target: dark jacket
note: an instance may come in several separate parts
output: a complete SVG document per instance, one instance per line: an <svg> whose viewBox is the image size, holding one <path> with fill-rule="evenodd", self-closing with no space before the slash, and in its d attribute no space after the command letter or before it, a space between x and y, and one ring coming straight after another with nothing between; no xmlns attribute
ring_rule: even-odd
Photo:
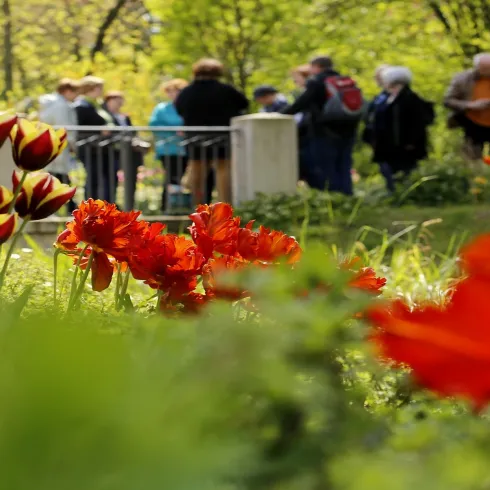
<svg viewBox="0 0 490 490"><path fill-rule="evenodd" d="M78 125L83 126L102 126L107 125L107 120L99 114L97 108L88 100L83 98L76 101L75 106L75 110L77 115Z"/></svg>
<svg viewBox="0 0 490 490"><path fill-rule="evenodd" d="M333 133L339 136L351 137L356 133L358 124L357 122L330 123L326 124L321 119L323 108L327 100L327 93L325 83L326 78L334 76L339 76L339 73L333 70L328 70L310 78L307 82L306 89L296 100L293 104L281 111L284 114L288 114L293 115L299 113L308 114L308 119L310 126L310 131L314 134L323 134L326 132Z"/></svg>
<svg viewBox="0 0 490 490"><path fill-rule="evenodd" d="M175 103L176 110L183 119L185 126L229 126L232 118L240 115L248 109L249 102L243 94L230 85L225 84L213 79L196 79L187 87L182 90Z"/></svg>
<svg viewBox="0 0 490 490"><path fill-rule="evenodd" d="M432 104L424 100L407 86L398 95L393 102L386 104L383 110L377 112L374 124L374 161L381 163L387 162L395 166L400 165L396 170L402 170L403 162L412 162L424 159L427 155L427 126L433 121Z"/></svg>
<svg viewBox="0 0 490 490"><path fill-rule="evenodd" d="M381 111L385 108L389 95L386 91L382 91L369 103L365 118L364 117L365 127L362 134L362 140L366 143L372 146L374 144L374 140L375 122L377 113Z"/></svg>

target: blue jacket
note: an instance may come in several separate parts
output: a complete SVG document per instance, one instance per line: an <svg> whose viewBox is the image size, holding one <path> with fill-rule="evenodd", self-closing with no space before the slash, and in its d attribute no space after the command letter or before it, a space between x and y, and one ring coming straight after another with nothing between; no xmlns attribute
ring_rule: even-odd
<svg viewBox="0 0 490 490"><path fill-rule="evenodd" d="M182 156L186 154L186 149L178 144L182 141L182 137L177 136L175 132L171 131L159 131L154 134L156 157L169 156ZM157 105L153 111L149 124L151 126L183 126L183 120L177 112L173 103L169 102L162 102Z"/></svg>

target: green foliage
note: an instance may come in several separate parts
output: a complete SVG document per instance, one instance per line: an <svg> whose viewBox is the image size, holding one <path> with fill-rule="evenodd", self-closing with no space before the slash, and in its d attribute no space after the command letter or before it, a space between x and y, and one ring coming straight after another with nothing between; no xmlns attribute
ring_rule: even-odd
<svg viewBox="0 0 490 490"><path fill-rule="evenodd" d="M108 490L209 488L215 490L328 488L333 489L410 490L415 482L421 489L483 490L490 475L486 459L489 443L485 419L468 414L464 405L438 400L408 384L406 373L394 371L373 361L369 345L365 343L366 326L352 317L374 299L344 288L346 278L322 248L312 245L296 270L257 271L244 279L255 292L255 312L220 303L199 317L170 319L143 313L108 317L110 294L104 296L102 312L91 300L76 314L65 316L31 308L39 296L48 265L39 251L19 253L25 276L35 287L24 315L13 314L4 301L0 334L0 389L8 402L0 406L0 446L2 478L8 488L50 490L98 488ZM387 296L403 294L418 300L443 294L455 273L454 260L449 256L437 263L417 247L399 247L389 260L380 249L364 254L364 260L388 277ZM320 282L333 284L329 292L298 297L297 292ZM26 286L24 277L18 283L20 291Z"/></svg>

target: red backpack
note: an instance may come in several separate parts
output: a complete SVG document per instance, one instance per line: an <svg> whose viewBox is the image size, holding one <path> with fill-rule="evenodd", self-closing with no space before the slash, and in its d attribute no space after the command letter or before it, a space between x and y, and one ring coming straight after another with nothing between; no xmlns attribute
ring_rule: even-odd
<svg viewBox="0 0 490 490"><path fill-rule="evenodd" d="M363 117L365 108L365 103L362 92L353 79L345 76L331 76L325 79L325 86L327 94L327 100L323 108L322 121L327 122L358 121Z"/></svg>

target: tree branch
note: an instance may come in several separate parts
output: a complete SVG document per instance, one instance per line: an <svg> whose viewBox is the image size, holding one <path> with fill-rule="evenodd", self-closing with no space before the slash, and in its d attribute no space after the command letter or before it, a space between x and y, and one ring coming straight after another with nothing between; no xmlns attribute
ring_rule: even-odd
<svg viewBox="0 0 490 490"><path fill-rule="evenodd" d="M104 49L104 45L105 37L107 33L111 26L117 18L121 10L126 4L127 0L116 0L116 4L108 11L107 15L100 26L98 30L97 36L94 45L91 50L90 55L90 59L93 61L97 53L100 52Z"/></svg>

